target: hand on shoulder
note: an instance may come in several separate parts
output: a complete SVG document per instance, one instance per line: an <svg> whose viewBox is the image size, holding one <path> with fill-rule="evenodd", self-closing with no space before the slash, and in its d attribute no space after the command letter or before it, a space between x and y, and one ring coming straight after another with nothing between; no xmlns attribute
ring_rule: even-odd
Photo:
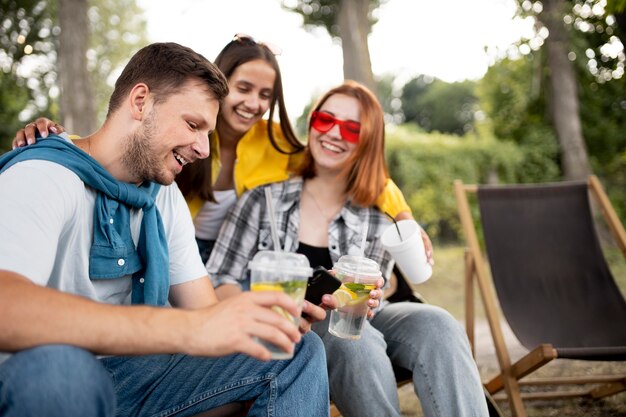
<svg viewBox="0 0 626 417"><path fill-rule="evenodd" d="M49 133L58 134L65 131L64 127L53 121L44 117L40 117L33 122L28 123L25 127L17 132L12 142L12 149L27 146L35 143L36 134L39 133L42 138L46 138Z"/></svg>

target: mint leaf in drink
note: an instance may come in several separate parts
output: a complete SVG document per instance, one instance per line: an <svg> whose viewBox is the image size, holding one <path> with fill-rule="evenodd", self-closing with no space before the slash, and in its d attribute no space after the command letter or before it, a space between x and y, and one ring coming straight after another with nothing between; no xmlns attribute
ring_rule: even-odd
<svg viewBox="0 0 626 417"><path fill-rule="evenodd" d="M287 282L280 283L286 293L290 294L306 287L306 281L289 281Z"/></svg>
<svg viewBox="0 0 626 417"><path fill-rule="evenodd" d="M355 293L362 292L366 289L366 285L365 284L353 283L344 283L343 285L349 289L351 291Z"/></svg>

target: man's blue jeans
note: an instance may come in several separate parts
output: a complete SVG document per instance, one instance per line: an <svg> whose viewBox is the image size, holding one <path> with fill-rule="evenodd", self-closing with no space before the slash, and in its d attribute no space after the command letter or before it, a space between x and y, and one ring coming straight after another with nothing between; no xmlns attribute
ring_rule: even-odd
<svg viewBox="0 0 626 417"><path fill-rule="evenodd" d="M128 357L110 357L99 359L85 350L65 345L47 345L19 352L0 365L0 416L64 416L191 416L227 403L238 401L255 400L248 416L329 416L328 382L324 349L318 336L310 331L297 346L293 360L261 362L244 355L232 355L220 358L205 358L182 355L151 355Z"/></svg>

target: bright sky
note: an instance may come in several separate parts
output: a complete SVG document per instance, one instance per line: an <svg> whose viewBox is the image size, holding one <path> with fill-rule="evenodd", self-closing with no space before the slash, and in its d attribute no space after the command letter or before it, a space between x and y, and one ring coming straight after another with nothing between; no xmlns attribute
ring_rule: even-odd
<svg viewBox="0 0 626 417"><path fill-rule="evenodd" d="M283 52L278 58L282 73L287 106L292 119L297 118L311 98L338 84L343 80L342 57L340 46L332 41L324 29L318 28L313 33L305 31L302 26L302 19L298 14L282 10L280 0L138 0L139 5L145 10L150 41L173 41L191 47L212 61L235 33L249 34L257 40L272 43L281 47ZM379 22L375 25L369 40L369 46L374 74L394 73L400 85L420 74L432 75L449 82L482 78L491 59L485 51L486 46L504 49L530 29L527 23L513 20L515 0L390 0L378 10Z"/></svg>

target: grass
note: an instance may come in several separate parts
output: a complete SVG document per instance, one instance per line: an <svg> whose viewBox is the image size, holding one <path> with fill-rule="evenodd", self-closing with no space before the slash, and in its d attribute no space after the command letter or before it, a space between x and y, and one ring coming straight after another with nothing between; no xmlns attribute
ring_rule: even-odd
<svg viewBox="0 0 626 417"><path fill-rule="evenodd" d="M438 305L445 308L455 317L460 320L464 317L464 284L463 280L464 272L464 246L443 246L434 248L434 254L436 263L433 269L433 275L429 280L414 288L431 304Z"/></svg>
<svg viewBox="0 0 626 417"><path fill-rule="evenodd" d="M464 246L439 246L434 248L436 262L431 280L414 288L430 303L444 307L457 319L464 322ZM626 392L602 400L588 401L580 399L525 402L528 417L550 416L569 417L626 417ZM555 360L538 371L532 376L557 376L575 370L580 374L602 373L607 374L626 373L626 362L595 362L564 360ZM622 294L626 297L626 262L620 251L615 248L605 248L605 256ZM406 385L399 390L402 411L404 417L418 417L422 416L412 385ZM477 361L482 378L486 378L496 374L498 367L493 351L477 352ZM514 340L506 343L511 347L511 359L516 360L526 351ZM484 322L485 318L480 299L475 288L477 323ZM492 346L490 333L486 331L483 336L483 344ZM500 403L504 415L510 416L507 403ZM482 347L478 335L477 346Z"/></svg>

